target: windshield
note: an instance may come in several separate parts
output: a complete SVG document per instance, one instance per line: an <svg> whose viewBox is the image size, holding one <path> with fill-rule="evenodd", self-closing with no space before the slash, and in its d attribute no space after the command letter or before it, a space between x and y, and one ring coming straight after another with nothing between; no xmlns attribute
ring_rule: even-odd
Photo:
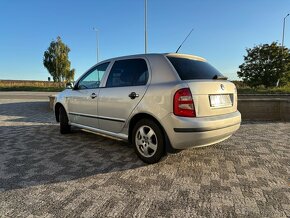
<svg viewBox="0 0 290 218"><path fill-rule="evenodd" d="M213 79L219 77L224 77L219 71L212 66L206 62L190 59L186 58L174 57L167 56L167 57L174 67L182 80L206 79Z"/></svg>

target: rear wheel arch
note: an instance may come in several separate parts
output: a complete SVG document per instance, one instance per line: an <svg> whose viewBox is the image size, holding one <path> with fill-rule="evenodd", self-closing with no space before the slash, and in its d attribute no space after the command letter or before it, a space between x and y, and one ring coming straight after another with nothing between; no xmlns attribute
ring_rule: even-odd
<svg viewBox="0 0 290 218"><path fill-rule="evenodd" d="M128 136L128 140L131 144L132 142L132 132L134 127L137 123L139 121L143 119L148 119L152 120L157 123L160 127L162 127L158 121L157 119L150 115L145 113L141 113L134 115L130 120L129 125Z"/></svg>
<svg viewBox="0 0 290 218"><path fill-rule="evenodd" d="M166 152L173 153L174 153L174 151L173 147L172 147L166 132L165 130L159 121L153 116L149 114L145 113L140 113L135 115L134 115L131 119L129 123L128 139L129 143L131 143L133 142L132 137L132 135L134 127L137 123L139 121L143 119L148 119L153 121L159 126L163 133L163 138L165 142L166 148Z"/></svg>

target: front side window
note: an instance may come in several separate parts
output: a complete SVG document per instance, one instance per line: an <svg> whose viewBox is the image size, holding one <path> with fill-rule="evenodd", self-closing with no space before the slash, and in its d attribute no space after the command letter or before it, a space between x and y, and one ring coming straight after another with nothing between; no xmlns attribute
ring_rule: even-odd
<svg viewBox="0 0 290 218"><path fill-rule="evenodd" d="M109 62L108 62L97 66L90 71L82 78L78 84L78 89L93 89L98 88L102 79L109 64Z"/></svg>
<svg viewBox="0 0 290 218"><path fill-rule="evenodd" d="M144 59L130 59L126 60L120 60L115 62L110 72L106 85L106 87L116 87L133 86L146 85L146 84L148 80L148 70L146 62Z"/></svg>

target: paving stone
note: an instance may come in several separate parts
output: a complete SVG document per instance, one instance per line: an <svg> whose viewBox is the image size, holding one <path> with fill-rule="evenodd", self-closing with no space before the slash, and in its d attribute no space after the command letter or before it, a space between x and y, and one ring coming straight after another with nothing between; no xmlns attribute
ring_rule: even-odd
<svg viewBox="0 0 290 218"><path fill-rule="evenodd" d="M159 163L152 165L147 165L138 159L132 148L125 142L90 133L74 128L71 134L63 135L59 134L59 126L55 121L53 112L48 109L48 102L41 100L18 100L0 99L0 217L154 217L290 217L290 123L276 122L245 122L237 132L229 139L216 145L203 148L185 150L179 153L166 156Z"/></svg>

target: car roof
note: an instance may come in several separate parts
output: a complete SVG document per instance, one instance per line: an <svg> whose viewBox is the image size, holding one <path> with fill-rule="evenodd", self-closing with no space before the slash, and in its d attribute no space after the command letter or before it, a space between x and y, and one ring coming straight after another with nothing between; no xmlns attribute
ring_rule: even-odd
<svg viewBox="0 0 290 218"><path fill-rule="evenodd" d="M116 57L104 60L99 63L106 62L119 59L128 59L144 57L157 56L165 56L181 58L191 59L194 60L206 62L206 59L203 58L198 56L188 54L172 53L149 53L145 54L139 54L123 56Z"/></svg>

